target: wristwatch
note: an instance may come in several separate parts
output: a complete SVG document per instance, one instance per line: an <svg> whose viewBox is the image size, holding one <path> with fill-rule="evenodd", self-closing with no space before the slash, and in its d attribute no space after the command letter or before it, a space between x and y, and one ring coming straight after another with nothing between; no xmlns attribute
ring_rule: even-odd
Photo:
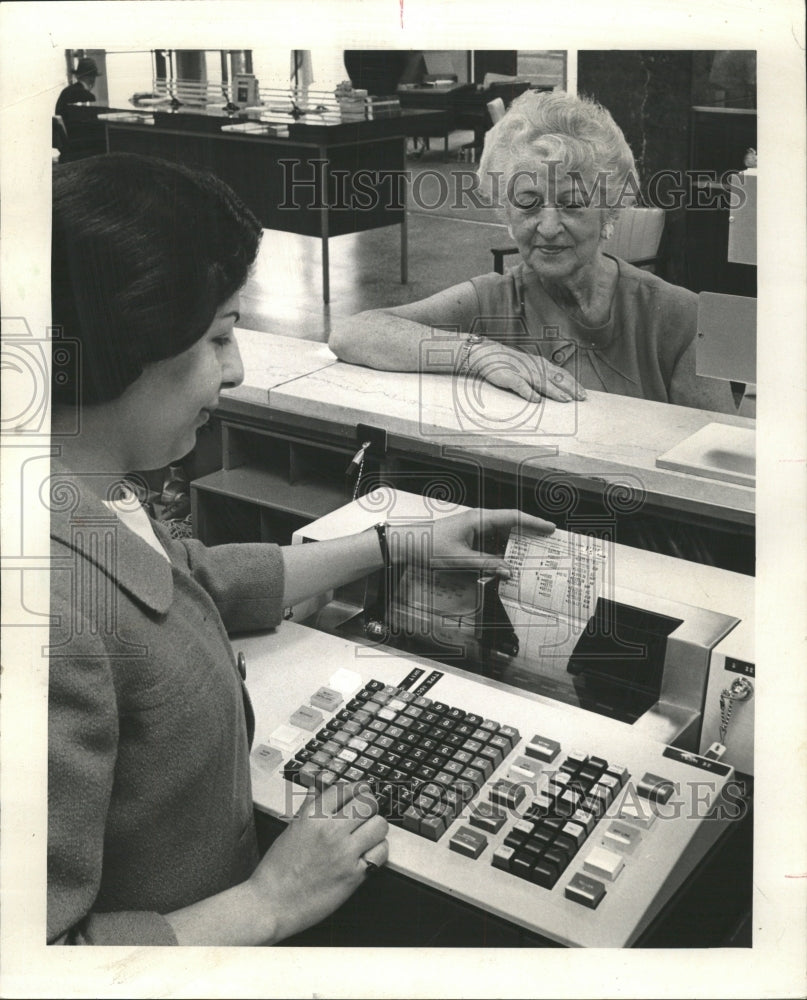
<svg viewBox="0 0 807 1000"><path fill-rule="evenodd" d="M470 372L470 356L473 346L483 343L485 339L481 334L470 334L464 341L461 348L459 362L457 372L460 376Z"/></svg>

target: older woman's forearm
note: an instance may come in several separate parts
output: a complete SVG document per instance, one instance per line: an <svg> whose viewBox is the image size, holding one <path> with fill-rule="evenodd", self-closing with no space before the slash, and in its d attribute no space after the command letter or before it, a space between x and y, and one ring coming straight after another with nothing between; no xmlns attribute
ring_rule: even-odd
<svg viewBox="0 0 807 1000"><path fill-rule="evenodd" d="M423 345L435 335L429 326L380 310L371 310L339 321L330 334L329 347L342 361L366 366L381 370L400 371L420 371L422 366ZM429 371L453 371L453 365L441 359L436 368L430 358Z"/></svg>

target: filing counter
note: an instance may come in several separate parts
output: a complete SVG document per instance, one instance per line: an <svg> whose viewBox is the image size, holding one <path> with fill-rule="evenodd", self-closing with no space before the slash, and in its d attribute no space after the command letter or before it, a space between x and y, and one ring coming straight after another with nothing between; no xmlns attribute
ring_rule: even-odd
<svg viewBox="0 0 807 1000"><path fill-rule="evenodd" d="M753 420L591 391L582 404L528 403L511 393L448 376L378 371L339 362L326 345L241 329L237 334L245 365L245 383L222 393L212 432L221 435L191 489L195 533L206 543L261 539L287 543L295 529L382 485L471 506L514 507L546 517L568 530L598 532L620 542L753 575L755 489L658 467L655 460L672 446L714 420L741 428L754 428Z"/></svg>

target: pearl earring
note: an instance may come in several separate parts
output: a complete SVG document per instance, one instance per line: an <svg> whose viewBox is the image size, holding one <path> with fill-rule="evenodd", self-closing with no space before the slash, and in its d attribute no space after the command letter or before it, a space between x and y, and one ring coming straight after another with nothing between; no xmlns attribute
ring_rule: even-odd
<svg viewBox="0 0 807 1000"><path fill-rule="evenodd" d="M609 240L613 236L615 228L614 223L610 222L606 222L601 228L601 238L604 240Z"/></svg>

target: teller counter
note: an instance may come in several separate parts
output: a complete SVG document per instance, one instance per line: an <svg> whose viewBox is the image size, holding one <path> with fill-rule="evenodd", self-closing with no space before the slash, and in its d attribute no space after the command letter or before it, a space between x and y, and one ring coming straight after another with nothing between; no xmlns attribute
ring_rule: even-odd
<svg viewBox="0 0 807 1000"><path fill-rule="evenodd" d="M754 575L755 488L659 467L657 460L678 443L712 422L753 430L754 420L595 392L580 404L532 403L485 383L451 376L379 371L339 362L326 345L240 329L237 334L245 365L245 383L222 394L214 428L220 467L191 483L195 533L208 544L234 540L289 541L293 531L358 496L377 496L383 506L383 487L430 495L435 500L476 506L514 507L546 517L567 530L595 533L632 546Z"/></svg>

